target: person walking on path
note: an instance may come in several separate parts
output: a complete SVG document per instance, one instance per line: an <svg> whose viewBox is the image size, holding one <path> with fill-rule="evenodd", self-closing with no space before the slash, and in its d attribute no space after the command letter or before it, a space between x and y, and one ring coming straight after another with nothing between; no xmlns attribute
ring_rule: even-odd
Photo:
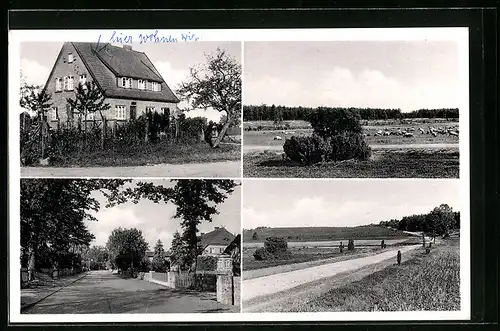
<svg viewBox="0 0 500 331"><path fill-rule="evenodd" d="M401 263L401 252L402 251L398 250L397 255L397 262L399 266Z"/></svg>

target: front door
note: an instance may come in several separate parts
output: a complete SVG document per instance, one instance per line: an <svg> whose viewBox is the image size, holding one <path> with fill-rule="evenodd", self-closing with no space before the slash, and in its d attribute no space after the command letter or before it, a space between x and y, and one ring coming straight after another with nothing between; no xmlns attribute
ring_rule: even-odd
<svg viewBox="0 0 500 331"><path fill-rule="evenodd" d="M133 102L130 107L130 119L136 119L136 107L137 107L135 102Z"/></svg>

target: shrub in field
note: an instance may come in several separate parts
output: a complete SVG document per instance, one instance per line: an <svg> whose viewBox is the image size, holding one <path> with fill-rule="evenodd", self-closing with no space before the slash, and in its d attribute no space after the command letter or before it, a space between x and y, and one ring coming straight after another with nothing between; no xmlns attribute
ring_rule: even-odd
<svg viewBox="0 0 500 331"><path fill-rule="evenodd" d="M255 231L252 236L253 241L254 240L258 240L258 235Z"/></svg>
<svg viewBox="0 0 500 331"><path fill-rule="evenodd" d="M278 259L286 259L291 257L291 252L289 251L287 243L285 239L281 237L267 237L264 243L264 249Z"/></svg>
<svg viewBox="0 0 500 331"><path fill-rule="evenodd" d="M267 237L264 243L264 247L259 248L255 251L253 255L255 259L260 261L264 260L281 259L288 259L292 257L292 255L288 247L287 243L285 239L281 237Z"/></svg>
<svg viewBox="0 0 500 331"><path fill-rule="evenodd" d="M352 159L367 160L371 155L371 150L360 133L344 132L330 137L324 138L316 133L310 136L301 136L297 137L293 136L285 141L283 148L287 157L292 161L310 164L329 161L340 161Z"/></svg>
<svg viewBox="0 0 500 331"><path fill-rule="evenodd" d="M369 159L371 155L371 149L365 141L363 135L359 133L344 132L334 136L329 139L329 147L328 149L330 153L327 157L328 160L335 161L339 161L352 159L365 160Z"/></svg>
<svg viewBox="0 0 500 331"><path fill-rule="evenodd" d="M293 136L285 141L283 148L286 155L291 161L299 162L308 164L317 163L323 161L327 161L331 153L329 141L315 134L311 136L301 136L297 137Z"/></svg>
<svg viewBox="0 0 500 331"><path fill-rule="evenodd" d="M324 138L331 137L345 132L362 133L362 128L360 122L360 115L355 111L351 109L333 108L326 108L320 107L311 115L310 120L311 125L315 133Z"/></svg>
<svg viewBox="0 0 500 331"><path fill-rule="evenodd" d="M273 258L272 254L271 254L263 247L257 249L256 250L253 255L254 259L258 261L268 260Z"/></svg>
<svg viewBox="0 0 500 331"><path fill-rule="evenodd" d="M350 251L354 250L355 246L354 244L354 240L350 239L348 242L348 250Z"/></svg>

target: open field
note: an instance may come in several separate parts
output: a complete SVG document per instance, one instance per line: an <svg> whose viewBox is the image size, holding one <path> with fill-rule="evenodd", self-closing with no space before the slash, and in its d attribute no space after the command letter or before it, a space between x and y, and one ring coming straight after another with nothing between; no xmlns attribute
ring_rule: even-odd
<svg viewBox="0 0 500 331"><path fill-rule="evenodd" d="M358 240L365 239L369 240L394 239L403 239L409 236L401 231L395 230L380 226L374 225L364 225L366 226L348 227L261 227L254 229L243 229L243 242L247 245L253 242L264 242L265 238L274 236L283 237L289 242L294 241L298 242L303 241L312 241L317 242L321 241L342 240L351 239ZM254 232L258 237L256 241L252 239Z"/></svg>
<svg viewBox="0 0 500 331"><path fill-rule="evenodd" d="M362 121L369 125L363 126L366 141L372 149L372 156L370 160L364 161L350 160L339 162L333 162L321 163L309 166L294 162L283 160L282 154L284 141L293 135L298 136L312 134L312 129L306 129L303 120L294 125L293 121L287 121L291 125L289 130L244 131L243 139L244 163L244 177L295 177L318 178L324 177L337 178L350 178L354 177L367 178L371 177L384 178L459 178L459 137L447 134L438 134L434 136L428 132L429 127L458 129L458 122L434 120L438 123L400 123L396 121ZM378 130L393 132L402 131L413 128L413 136L407 137L396 135L381 136L376 134ZM262 121L264 126L272 129L271 121ZM261 122L251 122L252 128ZM283 140L274 140L276 136L280 136ZM426 132L421 134L420 127Z"/></svg>
<svg viewBox="0 0 500 331"><path fill-rule="evenodd" d="M195 144L151 144L135 146L127 146L127 148L107 148L103 151L98 148L81 152L77 151L71 155L67 155L64 159L52 166L58 166L69 167L74 166L78 167L115 166L141 166L159 164L177 164L200 163L206 163L222 161L233 161L241 159L241 149L239 144L221 144L219 148L212 149L205 142L200 142Z"/></svg>
<svg viewBox="0 0 500 331"><path fill-rule="evenodd" d="M296 306L293 311L372 311L376 310L385 311L454 310L460 310L459 240L455 239L441 241L440 245L435 246L429 255L425 255L421 250L414 258L404 261L401 266L393 265L372 274L360 280L331 290L309 301L303 301L302 305Z"/></svg>
<svg viewBox="0 0 500 331"><path fill-rule="evenodd" d="M459 153L458 148L439 149L435 148L425 149L387 149L373 150L371 159L366 161L346 160L348 161L320 163L309 166L283 160L280 153L272 151L245 153L243 159L243 172L245 177L272 178L387 178L459 178Z"/></svg>

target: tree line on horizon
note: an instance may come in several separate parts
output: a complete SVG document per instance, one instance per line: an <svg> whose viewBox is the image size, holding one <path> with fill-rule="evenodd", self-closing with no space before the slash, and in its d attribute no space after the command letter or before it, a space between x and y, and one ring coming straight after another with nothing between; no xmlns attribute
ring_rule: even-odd
<svg viewBox="0 0 500 331"><path fill-rule="evenodd" d="M422 214L416 214L402 217L401 219L392 219L388 221L381 221L378 225L403 231L416 232L423 232L428 235L439 236L448 236L451 231L460 229L460 211L454 211L448 204L442 204L428 213Z"/></svg>
<svg viewBox="0 0 500 331"><path fill-rule="evenodd" d="M459 119L459 108L420 109L409 112L403 112L399 109L369 108L362 108L352 107L348 108L340 107L293 107L277 105L269 105L263 104L261 105L243 105L243 121L273 121L277 123L284 121L302 120L309 121L312 115L320 109L347 109L355 111L359 116L361 120L374 120L397 119L424 118L434 118Z"/></svg>

